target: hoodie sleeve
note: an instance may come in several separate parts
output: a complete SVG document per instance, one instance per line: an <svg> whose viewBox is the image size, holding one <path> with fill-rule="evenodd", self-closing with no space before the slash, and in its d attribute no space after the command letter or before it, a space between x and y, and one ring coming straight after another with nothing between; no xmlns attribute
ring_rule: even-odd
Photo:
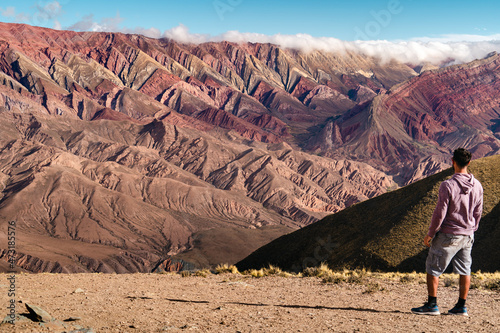
<svg viewBox="0 0 500 333"><path fill-rule="evenodd" d="M480 188L479 193L479 198L477 203L473 210L473 216L475 224L475 228L474 231L477 231L481 217L483 209L483 189L480 185L479 188Z"/></svg>
<svg viewBox="0 0 500 333"><path fill-rule="evenodd" d="M433 238L438 230L439 230L443 221L446 216L450 199L450 191L448 186L446 182L442 182L439 189L439 194L438 201L436 207L432 216L431 223L429 228L428 235Z"/></svg>

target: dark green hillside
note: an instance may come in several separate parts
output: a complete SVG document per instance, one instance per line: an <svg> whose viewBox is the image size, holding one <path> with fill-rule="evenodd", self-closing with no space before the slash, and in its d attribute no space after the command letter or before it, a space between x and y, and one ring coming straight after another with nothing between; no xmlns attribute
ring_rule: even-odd
<svg viewBox="0 0 500 333"><path fill-rule="evenodd" d="M452 168L400 189L350 207L336 214L327 217L316 223L287 235L281 237L259 249L237 264L239 269L259 268L272 264L287 270L299 271L308 266L315 266L325 261L331 268L366 268L382 270L419 271L424 270L424 262L427 252L423 242L437 198L437 194L440 183L452 175ZM471 162L470 170L484 186L484 211L480 228L476 235L476 241L474 249L474 270L492 271L500 270L500 254L498 243L500 239L499 213L500 189L500 154Z"/></svg>

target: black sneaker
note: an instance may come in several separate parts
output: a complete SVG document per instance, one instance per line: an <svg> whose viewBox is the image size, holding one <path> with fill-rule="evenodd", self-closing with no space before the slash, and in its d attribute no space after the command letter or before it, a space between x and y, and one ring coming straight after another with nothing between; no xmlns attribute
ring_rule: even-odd
<svg viewBox="0 0 500 333"><path fill-rule="evenodd" d="M464 306L460 307L462 306L455 305L453 308L448 311L448 314L453 315L455 315L468 316L468 312L466 307Z"/></svg>
<svg viewBox="0 0 500 333"><path fill-rule="evenodd" d="M411 311L412 313L422 315L440 315L440 313L437 304L433 304L425 303L423 306L415 308L412 308Z"/></svg>

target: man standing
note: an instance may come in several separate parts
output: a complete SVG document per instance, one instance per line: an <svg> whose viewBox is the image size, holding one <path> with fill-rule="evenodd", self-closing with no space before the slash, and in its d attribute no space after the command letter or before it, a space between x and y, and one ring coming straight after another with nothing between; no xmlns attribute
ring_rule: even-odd
<svg viewBox="0 0 500 333"><path fill-rule="evenodd" d="M460 148L454 151L452 162L455 173L451 179L442 182L439 189L439 197L432 218L428 233L424 239L424 244L430 248L426 263L428 295L428 300L423 306L411 309L412 313L428 315L440 315L437 303L437 290L440 276L452 261L454 272L460 275L459 282L459 299L456 305L447 314L468 316L465 304L470 285L471 266L472 262L471 251L474 240L474 233L477 229L482 214L483 198L483 189L479 181L466 171L471 159L471 153L465 149Z"/></svg>

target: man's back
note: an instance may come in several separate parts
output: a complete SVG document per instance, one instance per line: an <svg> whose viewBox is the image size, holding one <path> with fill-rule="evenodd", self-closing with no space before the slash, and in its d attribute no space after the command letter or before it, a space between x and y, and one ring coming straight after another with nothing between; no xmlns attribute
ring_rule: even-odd
<svg viewBox="0 0 500 333"><path fill-rule="evenodd" d="M443 182L440 187L439 192L439 197L437 205L432 218L430 229L435 233L439 228L440 232L458 235L472 235L477 229L482 212L483 196L483 189L479 181L474 178L472 174L460 173L455 173L452 178Z"/></svg>

